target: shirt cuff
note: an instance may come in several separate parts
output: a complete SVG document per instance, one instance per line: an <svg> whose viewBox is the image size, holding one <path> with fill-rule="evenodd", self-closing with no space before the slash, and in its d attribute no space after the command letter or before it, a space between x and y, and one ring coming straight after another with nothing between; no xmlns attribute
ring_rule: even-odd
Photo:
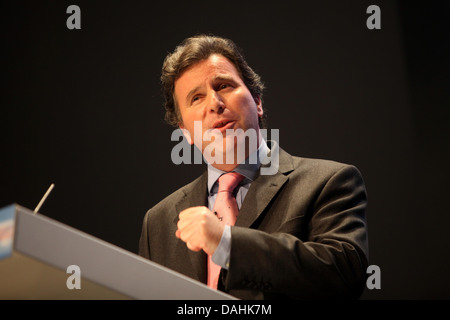
<svg viewBox="0 0 450 320"><path fill-rule="evenodd" d="M230 255L231 247L231 227L228 225L226 225L219 244L214 253L212 256L212 261L216 264L227 270L228 270L229 266Z"/></svg>

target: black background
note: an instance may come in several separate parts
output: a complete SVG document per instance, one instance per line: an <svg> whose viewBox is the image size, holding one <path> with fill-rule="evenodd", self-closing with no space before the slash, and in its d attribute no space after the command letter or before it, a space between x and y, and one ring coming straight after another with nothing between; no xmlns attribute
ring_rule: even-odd
<svg viewBox="0 0 450 320"><path fill-rule="evenodd" d="M52 182L55 188L41 209L42 214L135 253L145 212L164 197L201 174L203 165L174 165L169 155L176 143L170 140L173 128L164 123L159 77L164 56L186 37L199 33L211 33L231 38L242 48L248 62L262 78L267 88L263 98L269 129L280 129L280 145L291 154L307 157L331 159L356 165L362 172L369 196L368 219L371 263L381 267L381 290L366 290L361 299L446 299L450 298L449 251L449 130L449 1L302 1L265 1L216 2L208 1L10 1L1 3L2 79L0 142L0 207L16 203L33 210ZM81 9L81 30L68 30L66 7L76 3ZM381 30L368 30L366 8L372 4L381 7Z"/></svg>

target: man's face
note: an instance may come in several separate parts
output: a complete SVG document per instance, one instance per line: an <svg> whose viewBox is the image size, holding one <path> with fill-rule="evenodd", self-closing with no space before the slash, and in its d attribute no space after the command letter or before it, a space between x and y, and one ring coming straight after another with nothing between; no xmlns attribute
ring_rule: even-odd
<svg viewBox="0 0 450 320"><path fill-rule="evenodd" d="M175 83L175 96L183 122L179 127L189 132L191 138L187 137L190 143L196 143L203 153L212 141L204 140L206 131L214 129L215 134L219 132L223 135L223 149L220 145L221 151L233 148L235 156L237 145L226 140L226 129L242 129L245 133L249 129L254 129L258 137L259 146L259 119L263 114L261 99L253 97L234 66L228 59L221 55L215 54L206 59L188 68ZM194 137L194 122L201 122L201 137ZM221 170L231 168L222 166ZM198 141L202 141L200 147ZM246 158L249 152L246 151ZM217 153L219 148L215 148Z"/></svg>

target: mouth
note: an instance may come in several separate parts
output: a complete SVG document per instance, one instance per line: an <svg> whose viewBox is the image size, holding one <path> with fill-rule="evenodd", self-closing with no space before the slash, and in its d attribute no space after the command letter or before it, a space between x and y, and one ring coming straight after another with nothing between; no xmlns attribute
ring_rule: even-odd
<svg viewBox="0 0 450 320"><path fill-rule="evenodd" d="M235 122L236 121L228 119L225 119L214 122L213 126L213 129L217 129L221 131L232 128Z"/></svg>

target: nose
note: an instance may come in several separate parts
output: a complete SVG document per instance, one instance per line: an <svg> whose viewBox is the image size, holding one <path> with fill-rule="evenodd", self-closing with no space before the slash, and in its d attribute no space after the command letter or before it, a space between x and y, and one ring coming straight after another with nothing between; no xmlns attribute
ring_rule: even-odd
<svg viewBox="0 0 450 320"><path fill-rule="evenodd" d="M209 109L211 112L222 113L225 107L225 105L221 97L217 92L213 90L210 95L209 104Z"/></svg>

